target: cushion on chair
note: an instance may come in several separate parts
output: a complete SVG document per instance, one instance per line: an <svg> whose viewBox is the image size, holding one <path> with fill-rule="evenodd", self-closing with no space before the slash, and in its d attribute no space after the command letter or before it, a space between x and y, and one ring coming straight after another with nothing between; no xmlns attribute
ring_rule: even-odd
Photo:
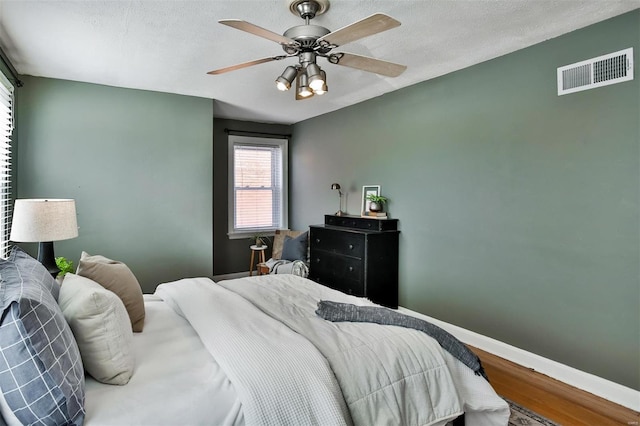
<svg viewBox="0 0 640 426"><path fill-rule="evenodd" d="M284 244L285 237L288 236L294 238L307 231L276 230L274 238L272 253L271 258L277 260L281 259L282 252Z"/></svg>
<svg viewBox="0 0 640 426"><path fill-rule="evenodd" d="M281 259L290 261L299 260L306 261L307 257L308 236L308 232L305 232L294 238L290 236L286 236L284 241Z"/></svg>

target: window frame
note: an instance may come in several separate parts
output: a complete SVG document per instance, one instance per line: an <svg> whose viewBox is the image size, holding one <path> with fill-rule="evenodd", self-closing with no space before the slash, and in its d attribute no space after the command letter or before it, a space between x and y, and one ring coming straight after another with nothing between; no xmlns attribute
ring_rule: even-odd
<svg viewBox="0 0 640 426"><path fill-rule="evenodd" d="M256 234L267 235L273 235L277 229L288 229L288 138L284 137L262 137L231 135L228 136L228 232L227 234L229 239L241 239L248 238ZM236 145L253 146L259 147L266 146L276 146L280 148L282 156L281 161L282 172L281 199L281 222L280 226L265 228L254 228L243 230L239 230L235 228L235 152L234 148Z"/></svg>

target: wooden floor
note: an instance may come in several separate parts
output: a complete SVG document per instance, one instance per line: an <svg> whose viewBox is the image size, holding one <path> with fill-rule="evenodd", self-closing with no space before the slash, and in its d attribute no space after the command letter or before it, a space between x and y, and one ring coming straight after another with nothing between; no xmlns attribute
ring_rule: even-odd
<svg viewBox="0 0 640 426"><path fill-rule="evenodd" d="M564 426L604 426L615 425L636 426L640 424L640 417L639 413L558 381L547 376L476 348L470 347L479 356L492 385L498 394Z"/></svg>

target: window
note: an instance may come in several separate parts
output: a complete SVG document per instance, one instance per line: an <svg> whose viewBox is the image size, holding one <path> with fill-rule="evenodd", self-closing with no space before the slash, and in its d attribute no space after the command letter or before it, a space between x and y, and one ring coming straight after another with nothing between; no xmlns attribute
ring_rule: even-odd
<svg viewBox="0 0 640 426"><path fill-rule="evenodd" d="M288 141L284 139L276 139L229 135L229 238L243 238L253 234L262 233L270 233L277 229L283 229L287 227L287 155Z"/></svg>
<svg viewBox="0 0 640 426"><path fill-rule="evenodd" d="M6 258L9 253L9 246L10 228L12 212L11 197L11 137L14 123L13 116L13 105L14 101L13 94L14 90L13 86L4 75L0 72L0 210L1 214L0 223L0 256Z"/></svg>

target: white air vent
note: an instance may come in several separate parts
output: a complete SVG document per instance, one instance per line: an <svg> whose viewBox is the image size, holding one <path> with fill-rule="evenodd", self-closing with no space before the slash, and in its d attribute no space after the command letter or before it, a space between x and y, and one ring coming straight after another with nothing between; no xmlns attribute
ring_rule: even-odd
<svg viewBox="0 0 640 426"><path fill-rule="evenodd" d="M623 50L558 68L557 71L558 95L562 95L626 81L633 80L633 47Z"/></svg>

